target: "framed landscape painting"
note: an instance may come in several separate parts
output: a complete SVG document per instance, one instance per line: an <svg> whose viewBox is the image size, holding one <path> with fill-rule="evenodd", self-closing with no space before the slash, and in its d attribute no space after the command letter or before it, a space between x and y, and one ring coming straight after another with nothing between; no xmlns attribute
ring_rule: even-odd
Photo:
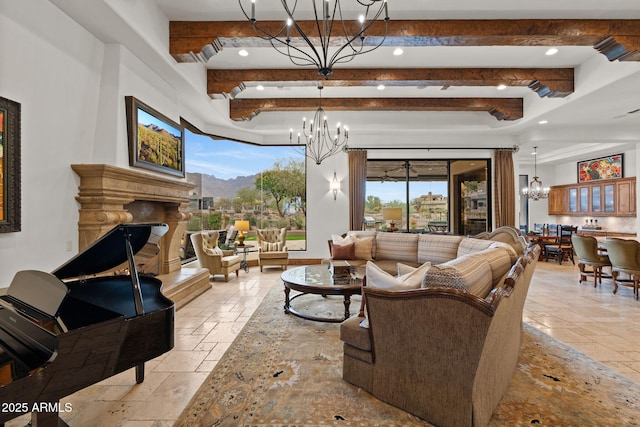
<svg viewBox="0 0 640 427"><path fill-rule="evenodd" d="M183 127L134 97L125 96L127 118L128 138L130 154L130 165L181 177L185 177L184 160L184 131Z"/></svg>
<svg viewBox="0 0 640 427"><path fill-rule="evenodd" d="M21 170L20 166L21 112L19 103L0 97L0 233L17 232L21 230Z"/></svg>
<svg viewBox="0 0 640 427"><path fill-rule="evenodd" d="M585 161L578 162L578 183L601 180L605 180L619 178L623 178L623 154L616 154L613 155Z"/></svg>

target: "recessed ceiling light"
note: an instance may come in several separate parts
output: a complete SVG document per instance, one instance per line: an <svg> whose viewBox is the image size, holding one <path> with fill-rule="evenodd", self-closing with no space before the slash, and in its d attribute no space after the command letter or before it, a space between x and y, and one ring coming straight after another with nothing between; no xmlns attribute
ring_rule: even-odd
<svg viewBox="0 0 640 427"><path fill-rule="evenodd" d="M263 91L265 89L263 85L257 85L256 88L259 91Z"/></svg>
<svg viewBox="0 0 640 427"><path fill-rule="evenodd" d="M399 48L397 48L393 51L393 55L398 56L402 55L403 53L403 49Z"/></svg>
<svg viewBox="0 0 640 427"><path fill-rule="evenodd" d="M545 55L549 56L554 55L559 52L557 48L549 48L545 53Z"/></svg>
<svg viewBox="0 0 640 427"><path fill-rule="evenodd" d="M249 55L248 51L244 49L242 49L237 53L241 56L245 57Z"/></svg>
<svg viewBox="0 0 640 427"><path fill-rule="evenodd" d="M537 123L543 125L548 123L548 120L541 120Z"/></svg>
<svg viewBox="0 0 640 427"><path fill-rule="evenodd" d="M377 87L378 90L383 90L385 89L385 85L381 84L380 83Z"/></svg>
<svg viewBox="0 0 640 427"><path fill-rule="evenodd" d="M505 90L507 86L505 84L501 84L497 86L497 90Z"/></svg>

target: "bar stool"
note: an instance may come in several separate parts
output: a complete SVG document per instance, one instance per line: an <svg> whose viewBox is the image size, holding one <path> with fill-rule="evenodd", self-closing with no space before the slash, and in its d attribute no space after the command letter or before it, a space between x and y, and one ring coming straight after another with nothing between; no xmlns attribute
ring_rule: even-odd
<svg viewBox="0 0 640 427"><path fill-rule="evenodd" d="M611 267L611 263L608 255L599 253L598 242L596 238L592 236L583 236L575 234L571 238L574 250L578 258L578 265L580 272L580 276L579 283L586 280L586 275L593 275L595 288L599 282L601 285L603 275L602 271L605 266ZM587 265L592 267L592 271L590 272L585 269ZM607 278L612 276L603 276Z"/></svg>
<svg viewBox="0 0 640 427"><path fill-rule="evenodd" d="M607 238L605 242L607 250L612 266L612 274L614 285L614 294L616 293L619 285L627 286L633 288L635 299L638 300L639 296L640 262L640 242L633 240L628 240L616 238ZM619 279L619 273L625 273L631 276L631 280L623 280Z"/></svg>

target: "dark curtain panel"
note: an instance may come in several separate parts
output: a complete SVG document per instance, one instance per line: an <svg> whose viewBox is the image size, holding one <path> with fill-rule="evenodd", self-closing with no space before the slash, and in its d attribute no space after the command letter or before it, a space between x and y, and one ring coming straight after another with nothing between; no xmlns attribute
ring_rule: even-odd
<svg viewBox="0 0 640 427"><path fill-rule="evenodd" d="M362 230L364 226L365 194L366 190L366 176L367 154L367 150L353 150L348 152L349 170L349 185L350 203L349 207L350 221L350 230Z"/></svg>
<svg viewBox="0 0 640 427"><path fill-rule="evenodd" d="M513 168L512 150L495 150L495 205L496 227L507 226L515 226L515 208L516 203L514 167Z"/></svg>

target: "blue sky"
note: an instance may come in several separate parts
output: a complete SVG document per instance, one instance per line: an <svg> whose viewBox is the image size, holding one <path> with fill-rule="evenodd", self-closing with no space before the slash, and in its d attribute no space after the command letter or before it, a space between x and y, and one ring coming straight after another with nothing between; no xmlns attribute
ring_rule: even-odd
<svg viewBox="0 0 640 427"><path fill-rule="evenodd" d="M187 172L213 175L221 179L230 179L239 176L247 176L256 174L271 168L274 162L293 158L299 161L304 160L303 156L290 146L257 146L233 141L213 139L207 136L195 134L185 129L185 163ZM405 201L405 182L367 182L367 194L377 195L384 202L395 200ZM410 199L426 194L430 191L435 194L446 194L447 186L445 182L411 182L410 187Z"/></svg>
<svg viewBox="0 0 640 427"><path fill-rule="evenodd" d="M190 173L199 173L213 175L217 178L224 179L230 179L239 176L247 176L256 174L272 167L275 161L286 161L291 158L301 162L305 157L298 153L290 146L258 146L233 141L213 139L207 136L195 134L185 130L185 159L186 171Z"/></svg>

